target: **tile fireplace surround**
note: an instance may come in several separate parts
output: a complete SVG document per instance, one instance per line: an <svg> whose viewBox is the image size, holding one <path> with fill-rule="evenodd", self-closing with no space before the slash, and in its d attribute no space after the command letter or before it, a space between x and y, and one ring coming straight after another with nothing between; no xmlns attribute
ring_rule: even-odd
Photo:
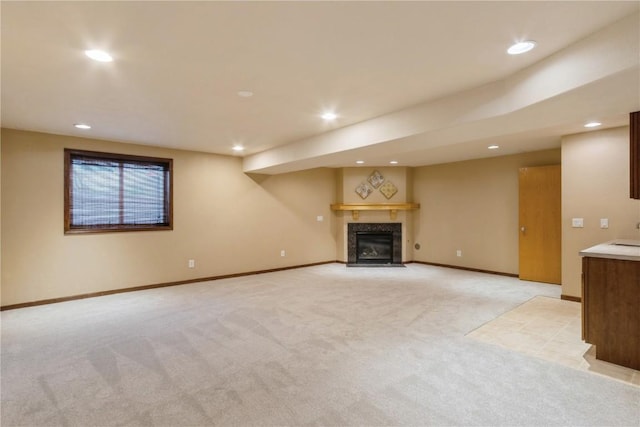
<svg viewBox="0 0 640 427"><path fill-rule="evenodd" d="M357 232L391 232L393 235L393 265L402 265L402 223L348 223L347 237L348 255L347 265L362 266L367 264L357 264L356 242L357 240ZM374 266L377 264L368 264L370 266Z"/></svg>

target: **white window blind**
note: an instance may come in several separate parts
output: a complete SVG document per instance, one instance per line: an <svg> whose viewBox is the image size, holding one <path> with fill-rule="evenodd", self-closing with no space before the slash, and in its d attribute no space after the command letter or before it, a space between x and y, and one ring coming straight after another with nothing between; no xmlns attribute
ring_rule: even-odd
<svg viewBox="0 0 640 427"><path fill-rule="evenodd" d="M171 160L101 153L66 150L65 173L66 180L65 219L66 231L116 231L165 228L171 227Z"/></svg>

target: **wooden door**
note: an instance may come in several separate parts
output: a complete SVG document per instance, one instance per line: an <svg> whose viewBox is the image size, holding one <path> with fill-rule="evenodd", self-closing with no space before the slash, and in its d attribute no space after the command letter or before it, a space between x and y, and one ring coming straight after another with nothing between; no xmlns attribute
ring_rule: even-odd
<svg viewBox="0 0 640 427"><path fill-rule="evenodd" d="M524 280L561 284L561 170L560 165L520 168L519 173L519 277Z"/></svg>
<svg viewBox="0 0 640 427"><path fill-rule="evenodd" d="M630 113L630 170L631 174L630 179L630 197L633 199L640 199L640 111Z"/></svg>

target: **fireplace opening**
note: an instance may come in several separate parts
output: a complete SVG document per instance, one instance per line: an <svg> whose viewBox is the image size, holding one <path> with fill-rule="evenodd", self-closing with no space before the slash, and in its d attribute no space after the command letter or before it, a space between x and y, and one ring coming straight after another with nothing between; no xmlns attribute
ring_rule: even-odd
<svg viewBox="0 0 640 427"><path fill-rule="evenodd" d="M361 264L391 264L393 261L393 232L356 232L356 263Z"/></svg>
<svg viewBox="0 0 640 427"><path fill-rule="evenodd" d="M402 262L402 223L349 223L347 231L347 266L356 267L395 266L404 266Z"/></svg>

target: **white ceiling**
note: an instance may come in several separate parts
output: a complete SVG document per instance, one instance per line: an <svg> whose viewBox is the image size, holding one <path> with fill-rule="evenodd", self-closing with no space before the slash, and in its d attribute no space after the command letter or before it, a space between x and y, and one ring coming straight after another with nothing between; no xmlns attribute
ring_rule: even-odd
<svg viewBox="0 0 640 427"><path fill-rule="evenodd" d="M582 121L597 117L608 127L625 124L625 114L640 107L637 46L639 1L470 2L1 2L2 68L2 127L232 155L233 144L245 145L245 170L272 173L322 166L353 166L356 158L365 158L368 165L384 165L393 157L410 166L557 147L562 134L583 131ZM539 100L529 93L526 104L504 110L493 105L498 98L516 104L529 82L553 68L562 72L547 85L563 84ZM482 104L473 105L474 118L454 117L412 131L394 118L428 122L439 108L472 108L461 101L470 96ZM620 36L626 41L630 60L611 58L604 66L582 52ZM527 55L509 56L504 51L513 41L534 38L539 46ZM82 54L90 48L105 49L115 57L112 63L94 63ZM319 114L333 108L340 117L329 125L320 119ZM574 69L579 73L594 70L580 85L572 86ZM353 147L344 137L359 130L367 134ZM83 132L72 127L77 122L91 123L93 129ZM399 127L383 139L381 126ZM486 144L498 141L502 150L486 151ZM251 99L237 96L240 89L255 92ZM610 33L618 22L627 22L619 32ZM317 150L318 142L332 148Z"/></svg>

